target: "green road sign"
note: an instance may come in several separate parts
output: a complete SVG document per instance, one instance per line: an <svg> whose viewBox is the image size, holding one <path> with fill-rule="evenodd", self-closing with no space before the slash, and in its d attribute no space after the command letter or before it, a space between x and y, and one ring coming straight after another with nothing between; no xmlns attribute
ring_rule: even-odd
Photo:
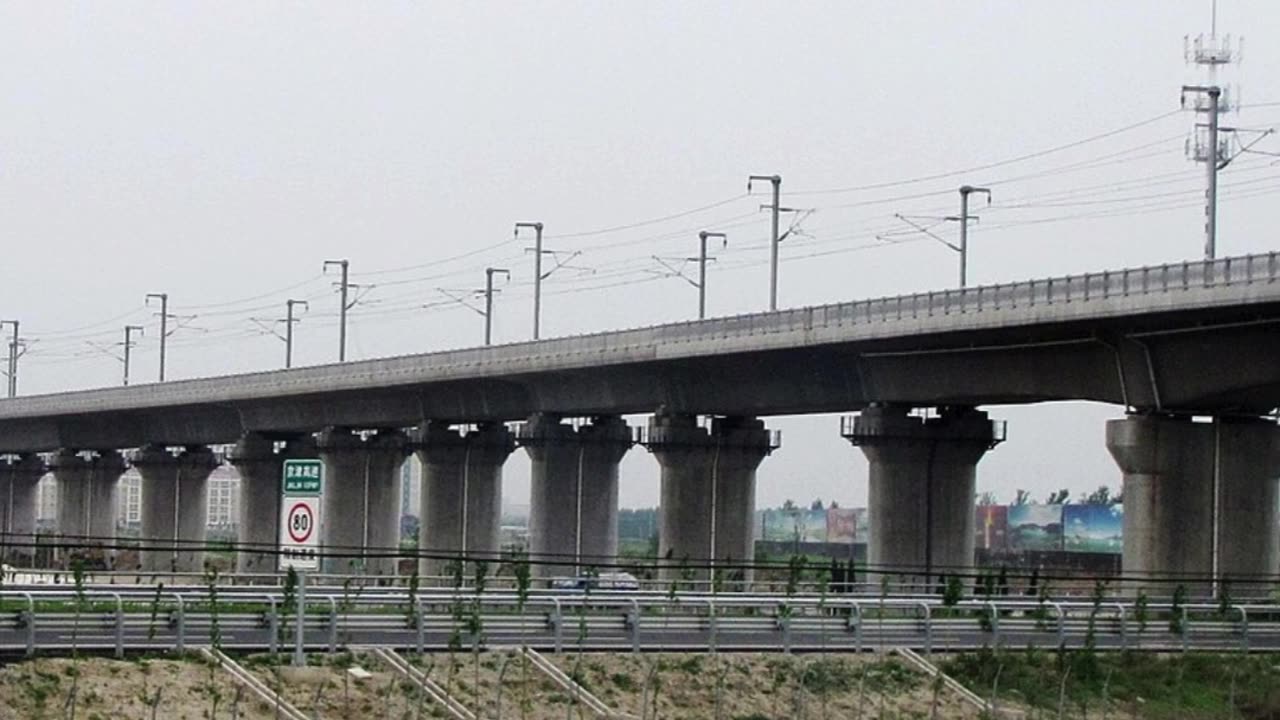
<svg viewBox="0 0 1280 720"><path fill-rule="evenodd" d="M284 461L283 486L283 495L288 496L320 496L323 488L323 469L322 462L317 459L296 459Z"/></svg>

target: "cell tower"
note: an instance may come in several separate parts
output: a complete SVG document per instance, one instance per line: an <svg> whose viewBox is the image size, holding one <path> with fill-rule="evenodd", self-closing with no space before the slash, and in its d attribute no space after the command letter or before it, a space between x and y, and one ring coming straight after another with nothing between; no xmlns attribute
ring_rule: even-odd
<svg viewBox="0 0 1280 720"><path fill-rule="evenodd" d="M1221 137L1221 131L1232 129L1219 127L1220 116L1238 107L1238 91L1233 93L1218 82L1218 71L1220 67L1241 62L1243 39L1237 39L1234 46L1230 35L1219 37L1217 33L1216 14L1217 1L1213 0L1211 12L1211 33L1184 37L1184 55L1186 62L1204 71L1204 83L1182 86L1182 106L1193 110L1197 116L1204 115L1205 121L1197 120L1192 134L1186 142L1186 155L1195 162L1204 163L1206 168L1205 243L1204 251L1206 260L1216 257L1217 173L1231 158L1231 134Z"/></svg>

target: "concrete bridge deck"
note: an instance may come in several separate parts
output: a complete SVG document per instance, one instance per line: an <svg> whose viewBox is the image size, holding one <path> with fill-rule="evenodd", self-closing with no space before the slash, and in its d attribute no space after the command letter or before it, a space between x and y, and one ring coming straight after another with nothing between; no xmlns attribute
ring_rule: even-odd
<svg viewBox="0 0 1280 720"><path fill-rule="evenodd" d="M538 412L578 416L666 410L727 415L765 415L856 410L876 401L920 405L1022 403L1056 400L1097 400L1139 409L1221 414L1261 414L1280 405L1280 281L1280 258L1271 253L890 297L497 346L455 350L294 369L25 397L0 401L0 451L44 451L62 447L105 448L233 442L247 432L299 433L331 426L404 428L427 418L460 421L513 420Z"/></svg>

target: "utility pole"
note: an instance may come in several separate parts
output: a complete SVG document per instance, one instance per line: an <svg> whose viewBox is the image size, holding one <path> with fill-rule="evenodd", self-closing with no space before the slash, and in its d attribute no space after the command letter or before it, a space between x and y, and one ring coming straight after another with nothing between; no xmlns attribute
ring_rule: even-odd
<svg viewBox="0 0 1280 720"><path fill-rule="evenodd" d="M294 307L298 305L303 306L304 311L309 309L309 305L307 301L301 300L290 299L286 301L287 311L285 323L286 324L285 337L286 352L285 363L285 368L291 368L293 343L293 328L295 323L301 321L294 318Z"/></svg>
<svg viewBox="0 0 1280 720"><path fill-rule="evenodd" d="M522 228L532 228L535 232L535 246L533 250L535 258L534 300L533 321L533 340L540 339L541 282L543 278L542 268L543 244L543 224L539 222L516 222L514 230L514 237L519 237L519 233Z"/></svg>
<svg viewBox="0 0 1280 720"><path fill-rule="evenodd" d="M132 334L136 331L139 335L143 335L145 331L143 326L137 325L126 325L124 329L123 358L123 386L129 386L129 380L131 353L131 350L134 345L132 338Z"/></svg>
<svg viewBox="0 0 1280 720"><path fill-rule="evenodd" d="M720 238L727 246L727 235L722 232L715 232L699 231L700 249L698 260L699 266L699 279L697 285L699 292L699 319L705 319L706 315L706 265L708 260L707 253L707 239L712 238Z"/></svg>
<svg viewBox="0 0 1280 720"><path fill-rule="evenodd" d="M780 175L751 175L748 180L747 191L751 191L753 181L769 181L772 186L772 202L769 206L772 210L770 295L770 311L777 311L779 249L780 241L779 227L780 205L780 188L782 180Z"/></svg>
<svg viewBox="0 0 1280 720"><path fill-rule="evenodd" d="M975 187L968 185L964 185L959 188L961 203L961 208L959 216L948 216L946 220L958 221L960 225L960 237L958 250L959 256L959 285L962 289L966 287L967 281L967 240L969 220L976 218L969 214L969 195L976 193L986 194L988 205L991 201L991 191L987 188Z"/></svg>
<svg viewBox="0 0 1280 720"><path fill-rule="evenodd" d="M17 364L19 345L19 321L15 320L8 320L4 321L0 321L0 326L7 325L12 326L12 334L9 346L9 353L7 367L8 382L7 397L12 398L16 397L17 385Z"/></svg>
<svg viewBox="0 0 1280 720"><path fill-rule="evenodd" d="M164 382L165 378L167 337L168 301L168 293L150 293L146 295L145 302L148 306L152 299L159 299L161 304L160 317L159 362L159 381Z"/></svg>
<svg viewBox="0 0 1280 720"><path fill-rule="evenodd" d="M487 346L491 344L491 337L493 310L493 296L495 292L493 285L493 279L495 274L502 274L508 278L511 276L508 269L488 267L486 270L485 305L484 316L485 320L484 343Z"/></svg>
<svg viewBox="0 0 1280 720"><path fill-rule="evenodd" d="M347 312L349 308L348 298L349 288L349 262L346 258L341 260L325 260L322 269L327 272L328 268L335 265L341 267L340 296L340 319L339 342L339 362L345 362L345 356L347 325Z"/></svg>
<svg viewBox="0 0 1280 720"><path fill-rule="evenodd" d="M1221 101L1222 89L1217 86L1182 86L1182 103L1185 108L1187 93L1206 96L1208 101L1202 105L1198 100L1195 104L1196 111L1207 113L1207 139L1203 146L1197 142L1192 153L1196 161L1204 162L1206 169L1205 239L1204 254L1206 260L1213 260L1216 256L1216 230L1217 178L1218 170L1224 165L1223 160L1225 154L1219 144L1219 115L1222 110Z"/></svg>

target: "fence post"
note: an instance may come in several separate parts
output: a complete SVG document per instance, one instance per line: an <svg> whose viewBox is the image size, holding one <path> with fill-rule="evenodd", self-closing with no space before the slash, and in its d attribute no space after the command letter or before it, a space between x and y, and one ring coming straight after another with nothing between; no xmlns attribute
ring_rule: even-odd
<svg viewBox="0 0 1280 720"><path fill-rule="evenodd" d="M790 608L785 603L778 606L779 611L778 616L778 626L781 630L783 642L783 649L784 653L790 653L790 618L789 614Z"/></svg>
<svg viewBox="0 0 1280 720"><path fill-rule="evenodd" d="M1059 647L1065 647L1065 613L1061 605L1056 602L1050 602L1050 606L1054 608L1057 616L1057 625L1058 643Z"/></svg>
<svg viewBox="0 0 1280 720"><path fill-rule="evenodd" d="M990 615L990 621L992 632L994 645L998 650L1000 642L999 617L999 613L993 601L989 601L983 604L989 609Z"/></svg>
<svg viewBox="0 0 1280 720"><path fill-rule="evenodd" d="M268 595L267 598L269 602L268 626L269 634L269 650L273 656L278 652L279 620L277 609L276 597Z"/></svg>
<svg viewBox="0 0 1280 720"><path fill-rule="evenodd" d="M116 605L114 616L114 635L115 645L114 654L116 659L122 659L124 655L124 620L123 603L121 597L118 593L111 593L110 596L114 598Z"/></svg>
<svg viewBox="0 0 1280 720"><path fill-rule="evenodd" d="M186 628L185 609L185 603L181 594L175 593L173 595L176 601L176 652L179 656L185 653Z"/></svg>
<svg viewBox="0 0 1280 720"><path fill-rule="evenodd" d="M329 619L329 653L332 654L336 651L337 643L337 627L338 615L337 602L333 596L328 596L330 608Z"/></svg>
<svg viewBox="0 0 1280 720"><path fill-rule="evenodd" d="M632 651L639 654L641 647L640 627L641 617L641 613L638 600L632 598L630 601L630 606L626 620L628 628L630 632L632 644Z"/></svg>
<svg viewBox="0 0 1280 720"><path fill-rule="evenodd" d="M1235 609L1239 611L1240 615L1241 645L1241 650L1247 653L1250 647L1249 636L1249 625L1247 611L1246 607L1242 606L1235 606Z"/></svg>
<svg viewBox="0 0 1280 720"><path fill-rule="evenodd" d="M862 616L861 605L859 601L853 600L851 603L851 611L848 622L851 626L854 632L855 638L855 651L861 654L863 645L862 640Z"/></svg>
<svg viewBox="0 0 1280 720"><path fill-rule="evenodd" d="M417 652L420 657L425 651L425 610L423 598L418 598L417 611L415 621Z"/></svg>
<svg viewBox="0 0 1280 720"><path fill-rule="evenodd" d="M554 632L554 651L559 654L562 650L562 644L563 640L562 633L562 627L563 623L561 603L558 598L552 598L553 610L549 620Z"/></svg>
<svg viewBox="0 0 1280 720"><path fill-rule="evenodd" d="M1121 640L1121 650L1128 650L1127 626L1126 619L1126 609L1122 603L1116 603L1116 607L1119 613L1119 625Z"/></svg>
<svg viewBox="0 0 1280 720"><path fill-rule="evenodd" d="M28 608L26 612L27 643L26 650L27 657L32 657L35 655L36 643L36 620L35 605L33 596L29 593L25 592L21 594L26 598Z"/></svg>
<svg viewBox="0 0 1280 720"><path fill-rule="evenodd" d="M714 653L717 651L717 623L715 599L707 599L708 606L709 634L709 647L711 652Z"/></svg>
<svg viewBox="0 0 1280 720"><path fill-rule="evenodd" d="M924 647L926 655L932 655L933 639L933 635L931 606L926 602L921 601L919 605L922 609L924 613L925 637L925 643Z"/></svg>

